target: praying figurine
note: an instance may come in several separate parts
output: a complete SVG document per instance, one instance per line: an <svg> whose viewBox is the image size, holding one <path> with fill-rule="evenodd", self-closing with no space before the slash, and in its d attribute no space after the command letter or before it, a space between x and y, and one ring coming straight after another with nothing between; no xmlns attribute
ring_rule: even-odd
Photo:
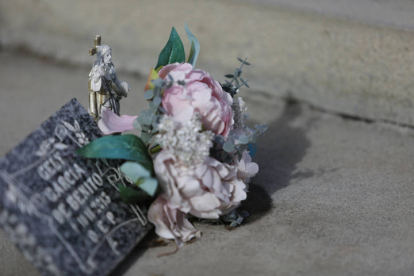
<svg viewBox="0 0 414 276"><path fill-rule="evenodd" d="M126 97L131 88L127 82L121 81L117 78L115 67L112 61L111 48L107 45L101 45L101 36L97 35L94 40L95 47L89 50L89 55L97 55L97 58L89 75L89 113L97 122L100 118L100 116L102 107L109 108L118 115L120 115L120 106L119 102L122 97Z"/></svg>

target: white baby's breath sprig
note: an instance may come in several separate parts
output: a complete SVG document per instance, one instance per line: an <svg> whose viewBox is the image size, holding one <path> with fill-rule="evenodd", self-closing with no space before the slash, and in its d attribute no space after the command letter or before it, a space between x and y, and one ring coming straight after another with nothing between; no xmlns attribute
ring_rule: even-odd
<svg viewBox="0 0 414 276"><path fill-rule="evenodd" d="M209 131L202 131L201 116L196 112L191 119L191 120L183 124L177 122L171 117L165 114L158 125L159 134L156 135L157 142L161 145L162 148L168 150L181 162L187 166L195 165L204 162L210 153L210 149L213 144L212 140L214 136L213 132Z"/></svg>
<svg viewBox="0 0 414 276"><path fill-rule="evenodd" d="M234 112L234 129L241 129L241 130L245 129L245 125L244 122L245 118L247 115L246 110L247 112L247 106L246 108L245 103L241 97L237 97L239 98L233 100L232 108Z"/></svg>

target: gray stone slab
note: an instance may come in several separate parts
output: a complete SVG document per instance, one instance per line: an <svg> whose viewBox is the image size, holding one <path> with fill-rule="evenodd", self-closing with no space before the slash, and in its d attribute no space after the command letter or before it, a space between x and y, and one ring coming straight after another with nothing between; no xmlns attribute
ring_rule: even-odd
<svg viewBox="0 0 414 276"><path fill-rule="evenodd" d="M414 134L412 130L379 123L370 124L312 110L305 105L292 103L287 105L272 98L267 98L256 91L243 91L242 95L249 106L253 121L269 123L269 131L262 139L255 161L260 164L260 172L253 180L244 208L253 215L241 227L231 232L221 225L195 224L204 233L200 241L183 247L175 254L167 257L157 258L157 254L174 251L173 242L166 247L148 248L145 242L138 246L116 270L113 275L344 275L411 275L414 268L414 217L413 178ZM60 66L22 57L0 55L3 65L0 69L0 93L3 99L0 103L1 151L12 148L21 137L29 133L50 113L48 109L55 109L75 94L79 99L83 94L87 103L85 70ZM3 275L36 275L34 268L30 267L0 230L0 270ZM122 78L131 83L133 92L121 108L121 113L136 114L146 106L139 91L140 83L134 76L121 74ZM20 105L22 99L26 100L24 108Z"/></svg>
<svg viewBox="0 0 414 276"><path fill-rule="evenodd" d="M76 99L72 99L2 158L0 160L0 225L29 261L44 275L108 275L116 266L152 228L146 217L146 207L126 204L121 200L117 185L128 185L127 181L119 170L120 160L89 160L76 154L77 149L96 139L102 135L97 125Z"/></svg>

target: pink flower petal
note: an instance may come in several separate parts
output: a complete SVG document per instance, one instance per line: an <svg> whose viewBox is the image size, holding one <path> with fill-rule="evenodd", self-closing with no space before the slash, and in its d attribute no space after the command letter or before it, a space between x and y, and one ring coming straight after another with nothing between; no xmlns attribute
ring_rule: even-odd
<svg viewBox="0 0 414 276"><path fill-rule="evenodd" d="M174 239L180 248L184 242L188 242L194 238L201 238L201 233L195 229L195 228L188 220L185 216L185 213L177 209L173 209L169 207L169 203L160 195L152 204L149 209L148 214L148 220L155 225L156 228L155 231L160 237L168 239Z"/></svg>
<svg viewBox="0 0 414 276"><path fill-rule="evenodd" d="M98 123L98 125L101 131L106 135L113 133L128 131L133 129L133 121L139 116L132 116L124 115L120 117L112 111L110 109L103 107L102 109L101 118Z"/></svg>

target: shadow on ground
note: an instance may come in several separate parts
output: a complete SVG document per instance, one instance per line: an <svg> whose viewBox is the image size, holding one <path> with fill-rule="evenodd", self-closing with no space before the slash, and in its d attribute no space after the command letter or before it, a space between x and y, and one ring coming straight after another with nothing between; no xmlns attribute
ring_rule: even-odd
<svg viewBox="0 0 414 276"><path fill-rule="evenodd" d="M292 122L302 115L302 106L292 100L286 104L280 117L275 121L270 124L267 132L264 136L260 138L258 153L253 160L259 164L260 172L250 185L247 200L242 203L241 210L245 210L249 212L250 216L245 223L252 223L264 215L271 209L272 205L271 195L277 191L288 186L292 179L314 176L314 172L309 171L305 172L295 172L297 165L306 154L308 148L311 144L306 136L306 132L311 122L306 123L306 125L298 127L292 126ZM149 244L156 239L155 233L151 232L147 236L110 275L123 275L140 257L146 250Z"/></svg>
<svg viewBox="0 0 414 276"><path fill-rule="evenodd" d="M243 202L241 209L247 211L251 215L246 223L251 223L266 214L272 208L272 194L279 190L288 186L292 179L307 177L311 177L314 173L310 171L302 173L296 171L298 163L302 160L311 144L306 134L312 121L306 122L306 125L296 126L292 126L292 123L301 116L303 107L298 103L294 101L288 101L280 117L275 121L268 125L268 130L265 135L259 138L259 148L255 157L254 161L258 163L260 168L259 174L255 177L250 185L247 200Z"/></svg>

